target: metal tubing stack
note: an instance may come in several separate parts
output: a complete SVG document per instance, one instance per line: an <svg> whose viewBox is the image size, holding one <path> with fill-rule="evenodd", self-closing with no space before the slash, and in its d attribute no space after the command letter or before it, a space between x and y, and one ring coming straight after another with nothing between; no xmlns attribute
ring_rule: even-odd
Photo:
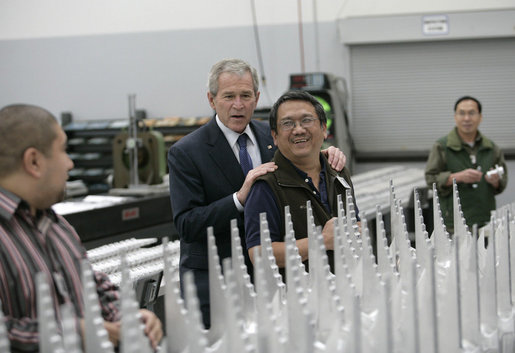
<svg viewBox="0 0 515 353"><path fill-rule="evenodd" d="M490 224L478 231L468 229L463 218L457 186L454 185L455 231L451 239L441 217L436 189L433 189L434 231L430 236L425 229L418 195L415 190L415 248L409 241L401 200L396 197L394 185L391 181L389 186L391 236L387 238L381 208L376 208L377 259L373 254L366 220L357 223L349 194L345 195L347 210L340 199L334 241L335 273L330 272L320 227L314 225L308 203L309 272L303 265L296 246L291 218L286 207L286 279L281 278L273 255L266 217L261 215L261 251L255 253L254 284L250 282L243 260L243 253L236 224L232 224L232 243L233 257L220 264L212 229L208 229L208 240L212 326L208 331L202 328L195 288L191 276L185 276L185 300L181 299L174 255L166 242L162 248L167 331L159 351L168 353L247 352L263 353L418 352L424 353L449 352L513 352L515 348L515 249L515 220L513 216L514 205L499 208L492 216ZM129 280L125 278L122 282L122 314L124 318L122 336L130 336L130 350L127 337L122 337L122 351L147 351ZM93 279L89 266L85 266L84 284L87 313L85 323L87 352L112 352L112 347L101 347L106 338L98 324L98 315L89 283ZM48 319L55 316L41 307L41 330L54 337L62 323ZM47 352L58 352L63 343L51 345L47 341L44 346L53 348ZM39 285L40 301L45 299L45 287ZM94 350L87 348L94 340L98 344ZM124 274L129 274L129 268L122 266Z"/></svg>

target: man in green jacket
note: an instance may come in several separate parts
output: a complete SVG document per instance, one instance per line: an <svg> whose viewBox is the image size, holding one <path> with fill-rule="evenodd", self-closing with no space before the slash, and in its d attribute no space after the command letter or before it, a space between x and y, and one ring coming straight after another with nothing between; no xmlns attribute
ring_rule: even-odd
<svg viewBox="0 0 515 353"><path fill-rule="evenodd" d="M453 200L452 189L453 179L457 181L462 210L467 224L470 228L476 223L480 228L490 221L490 212L496 209L495 195L503 191L507 184L507 170L503 153L495 143L480 133L478 127L482 120L482 110L481 103L475 98L466 95L457 100L454 107L456 127L447 135L436 141L429 155L425 171L426 182L430 188L436 182L442 215L447 229L452 234L454 229L453 218Z"/></svg>

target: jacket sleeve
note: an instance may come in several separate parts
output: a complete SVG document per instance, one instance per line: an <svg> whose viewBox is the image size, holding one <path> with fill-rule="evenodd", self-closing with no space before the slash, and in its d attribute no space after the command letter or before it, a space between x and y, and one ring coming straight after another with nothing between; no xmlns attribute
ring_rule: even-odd
<svg viewBox="0 0 515 353"><path fill-rule="evenodd" d="M437 190L440 196L446 196L452 192L452 186L446 186L447 181L451 173L447 168L446 163L445 156L445 152L442 147L440 143L436 142L433 146L431 150L426 164L425 173L425 178L427 185L431 190L434 182L436 184Z"/></svg>
<svg viewBox="0 0 515 353"><path fill-rule="evenodd" d="M500 179L499 186L495 191L495 194L498 194L505 190L506 187L508 182L508 175L507 164L506 166L504 155L501 149L496 145L494 145L496 160L495 164L503 167L504 171L504 173Z"/></svg>
<svg viewBox="0 0 515 353"><path fill-rule="evenodd" d="M231 219L242 217L234 204L232 193L222 196L217 200L208 200L206 196L208 187L216 187L215 180L211 185L207 185L201 174L209 172L199 169L206 167L200 166L194 162L189 154L181 148L176 148L172 147L168 154L168 162L170 182L170 194L174 223L181 237L181 241L189 243L198 241L205 237L207 227L212 226L216 229L221 226L226 227L230 224ZM215 177L211 174L211 178Z"/></svg>

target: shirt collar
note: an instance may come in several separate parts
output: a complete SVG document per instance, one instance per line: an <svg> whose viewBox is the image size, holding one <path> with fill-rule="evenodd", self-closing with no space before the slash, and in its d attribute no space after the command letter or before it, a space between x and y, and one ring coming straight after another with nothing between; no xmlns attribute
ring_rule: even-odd
<svg viewBox="0 0 515 353"><path fill-rule="evenodd" d="M8 221L13 216L18 208L23 209L30 213L30 209L29 204L18 196L11 192L1 187L0 188L0 217ZM51 208L46 210L40 211L41 215L49 217L54 221L58 218L55 213Z"/></svg>
<svg viewBox="0 0 515 353"><path fill-rule="evenodd" d="M7 190L1 187L0 188L0 217L6 219L6 220L10 219L17 209L22 201L18 196Z"/></svg>
<svg viewBox="0 0 515 353"><path fill-rule="evenodd" d="M448 146L455 150L460 150L464 145L469 146L459 135L457 127L453 127L455 128L448 134L447 142L447 146ZM473 144L478 145L482 143L483 137L480 131L478 130L477 129L477 134Z"/></svg>
<svg viewBox="0 0 515 353"><path fill-rule="evenodd" d="M300 176L304 179L308 178L308 174L296 167L288 158L284 157L292 166ZM320 161L321 167L320 174L323 174L325 177L325 161L321 154L320 155Z"/></svg>
<svg viewBox="0 0 515 353"><path fill-rule="evenodd" d="M229 128L222 123L217 114L216 115L216 122L219 127L223 133L231 147L235 146L238 138L241 134L234 131ZM257 141L255 136L251 128L250 127L250 122L246 127L243 133L246 133L253 145L257 146Z"/></svg>

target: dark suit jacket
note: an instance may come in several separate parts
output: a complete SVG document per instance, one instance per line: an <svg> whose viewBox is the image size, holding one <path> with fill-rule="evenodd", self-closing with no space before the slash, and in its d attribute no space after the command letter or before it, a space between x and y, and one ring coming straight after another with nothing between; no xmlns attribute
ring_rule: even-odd
<svg viewBox="0 0 515 353"><path fill-rule="evenodd" d="M181 246L181 255L180 264L181 270L189 269L208 270L207 243L207 227L213 226L220 260L231 255L230 238L230 219L237 219L243 249L246 249L244 240L245 236L243 215L236 209L232 194L240 189L244 181L244 177L241 167L225 137L213 118L210 122L181 139L171 147L168 153L168 164L170 175L170 195L174 222L180 236ZM256 121L251 121L250 125L257 139L263 163L270 161L276 149L267 123Z"/></svg>

